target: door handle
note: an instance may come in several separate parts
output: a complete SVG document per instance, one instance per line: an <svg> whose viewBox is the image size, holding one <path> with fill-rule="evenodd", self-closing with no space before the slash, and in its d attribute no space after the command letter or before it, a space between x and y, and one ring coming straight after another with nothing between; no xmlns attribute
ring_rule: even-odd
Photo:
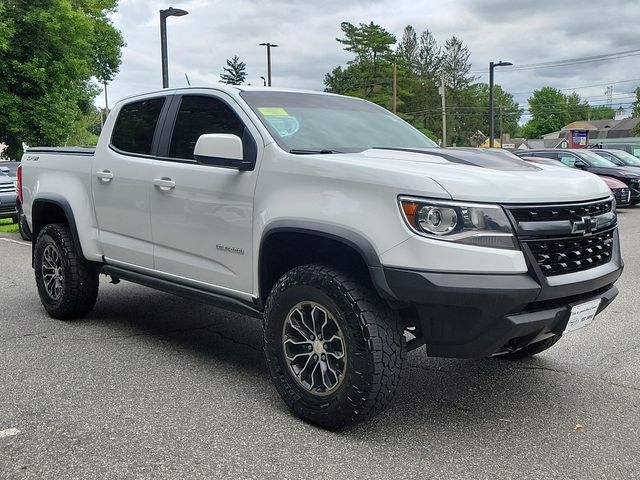
<svg viewBox="0 0 640 480"><path fill-rule="evenodd" d="M174 182L171 178L165 177L161 177L163 178L154 179L154 185L160 189L160 190L167 191L172 190L176 185L175 180Z"/></svg>
<svg viewBox="0 0 640 480"><path fill-rule="evenodd" d="M108 170L102 170L104 171L99 171L96 173L96 177L100 179L103 183L107 183L111 181L112 180L114 176L112 172Z"/></svg>

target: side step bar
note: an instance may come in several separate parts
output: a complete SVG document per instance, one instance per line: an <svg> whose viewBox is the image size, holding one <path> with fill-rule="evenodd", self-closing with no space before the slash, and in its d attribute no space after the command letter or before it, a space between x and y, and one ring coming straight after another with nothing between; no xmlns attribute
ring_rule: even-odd
<svg viewBox="0 0 640 480"><path fill-rule="evenodd" d="M99 272L116 278L121 279L186 298L191 299L237 313L250 316L256 318L262 318L262 313L255 305L243 302L240 300L190 286L182 285L163 279L151 276L110 265L103 264L98 269Z"/></svg>

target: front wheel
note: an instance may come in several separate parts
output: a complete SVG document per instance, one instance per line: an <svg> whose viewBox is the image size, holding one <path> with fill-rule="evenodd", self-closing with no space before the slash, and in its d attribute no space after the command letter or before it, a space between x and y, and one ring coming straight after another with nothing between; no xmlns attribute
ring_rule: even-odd
<svg viewBox="0 0 640 480"><path fill-rule="evenodd" d="M291 410L302 419L325 428L336 428L351 425L370 418L382 411L391 401L398 385L405 355L405 341L398 317L366 282L356 280L332 268L319 265L304 265L287 272L276 284L267 301L264 328L264 348L269 369L277 390Z"/></svg>
<svg viewBox="0 0 640 480"><path fill-rule="evenodd" d="M39 233L34 250L34 265L37 288L42 303L46 311L54 318L65 320L82 317L92 310L97 298L99 281L97 271L90 263L80 256L68 226L63 224L51 224L44 227Z"/></svg>

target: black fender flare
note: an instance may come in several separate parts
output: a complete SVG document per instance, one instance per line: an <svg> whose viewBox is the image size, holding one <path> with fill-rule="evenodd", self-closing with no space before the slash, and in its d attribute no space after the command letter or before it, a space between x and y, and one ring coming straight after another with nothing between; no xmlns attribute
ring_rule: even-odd
<svg viewBox="0 0 640 480"><path fill-rule="evenodd" d="M37 221L39 209L47 205L54 205L60 208L63 212L65 216L72 235L73 240L81 258L85 258L82 250L82 246L79 239L74 213L67 199L58 194L50 193L44 193L36 196L32 203L31 213L32 223L32 232L33 236L32 243L32 255L35 250L37 236L42 228L48 222ZM33 254L32 256L32 264L33 262Z"/></svg>
<svg viewBox="0 0 640 480"><path fill-rule="evenodd" d="M360 233L343 226L304 220L290 219L292 220L277 220L267 225L262 234L259 248L258 261L258 285L261 285L263 258L263 248L266 241L271 235L284 232L305 234L323 237L339 242L351 248L360 255L368 268L371 280L378 294L384 299L392 303L396 303L398 299L388 285L378 254L370 240ZM260 301L265 302L261 297Z"/></svg>

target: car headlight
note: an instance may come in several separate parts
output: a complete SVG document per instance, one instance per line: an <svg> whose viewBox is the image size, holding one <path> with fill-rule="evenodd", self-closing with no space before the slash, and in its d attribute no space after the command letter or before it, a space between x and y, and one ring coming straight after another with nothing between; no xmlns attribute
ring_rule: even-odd
<svg viewBox="0 0 640 480"><path fill-rule="evenodd" d="M497 205L423 199L403 196L399 200L402 214L409 227L417 234L430 238L441 240L495 248L512 249L518 249L511 224L503 208Z"/></svg>

